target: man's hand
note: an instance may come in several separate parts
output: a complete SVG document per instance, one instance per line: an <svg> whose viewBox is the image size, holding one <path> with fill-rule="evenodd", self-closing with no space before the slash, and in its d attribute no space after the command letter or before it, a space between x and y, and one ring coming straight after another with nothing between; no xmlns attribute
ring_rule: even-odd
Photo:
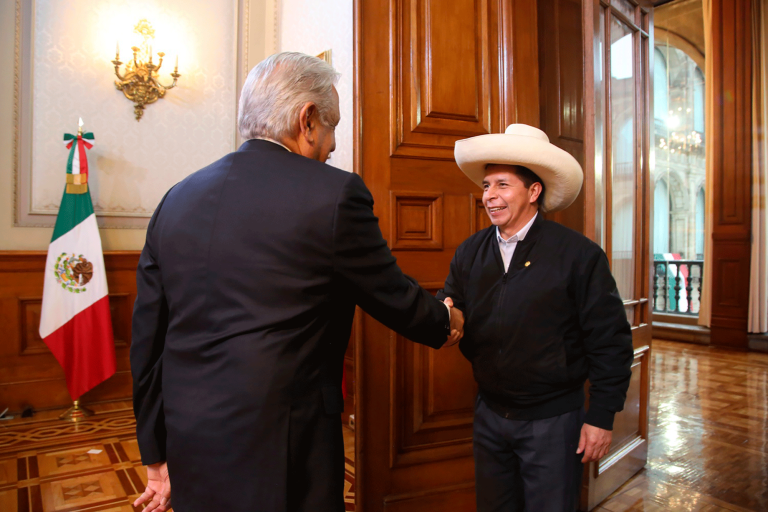
<svg viewBox="0 0 768 512"><path fill-rule="evenodd" d="M462 312L454 307L452 299L449 297L444 300L445 304L449 306L450 310L450 322L451 332L447 339L446 343L443 346L443 348L452 346L459 342L463 336L464 332L463 329L464 321L464 317Z"/></svg>
<svg viewBox="0 0 768 512"><path fill-rule="evenodd" d="M585 453L581 461L584 463L598 460L607 454L612 440L612 432L585 423L582 428L578 448L576 454Z"/></svg>
<svg viewBox="0 0 768 512"><path fill-rule="evenodd" d="M147 502L144 512L154 511L157 512L165 512L171 508L171 487L168 470L166 462L147 465L147 486L144 492L133 504L134 508Z"/></svg>

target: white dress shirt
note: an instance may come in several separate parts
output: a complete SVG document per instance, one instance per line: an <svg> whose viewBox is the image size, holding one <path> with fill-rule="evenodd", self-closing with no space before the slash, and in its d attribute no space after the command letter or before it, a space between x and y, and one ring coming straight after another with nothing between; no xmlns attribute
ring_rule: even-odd
<svg viewBox="0 0 768 512"><path fill-rule="evenodd" d="M536 212L529 222L514 235L508 239L505 240L501 235L497 225L497 238L504 266L505 272L506 273L510 264L518 242L519 241L524 239L537 216L539 212Z"/></svg>

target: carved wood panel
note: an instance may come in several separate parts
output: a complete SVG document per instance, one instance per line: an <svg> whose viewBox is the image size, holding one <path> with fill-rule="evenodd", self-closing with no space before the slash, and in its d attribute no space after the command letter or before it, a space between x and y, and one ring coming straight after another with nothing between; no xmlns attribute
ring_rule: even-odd
<svg viewBox="0 0 768 512"><path fill-rule="evenodd" d="M752 128L751 75L752 71L751 0L712 0L712 15L716 25L712 31L712 50L707 57L712 59L713 77L707 87L712 87L714 101L709 106L713 120L708 140L711 145L713 192L712 252L711 344L747 349L747 328L751 239L751 136Z"/></svg>
<svg viewBox="0 0 768 512"><path fill-rule="evenodd" d="M25 298L19 299L20 341L18 355L22 356L46 353L50 352L48 348L40 337L38 328L40 323L41 313L42 298Z"/></svg>
<svg viewBox="0 0 768 512"><path fill-rule="evenodd" d="M30 355L46 353L51 353L39 334L39 329L42 305L42 296L33 298L19 298L19 319L21 323L19 331L20 332L19 355ZM130 345L130 327L132 311L132 303L128 303L129 293L109 294L109 302L115 346L124 347Z"/></svg>
<svg viewBox="0 0 768 512"><path fill-rule="evenodd" d="M417 250L439 250L443 248L443 194L439 192L421 192L391 191L391 219L392 225L390 231L391 241L390 246L392 250L401 250L406 249Z"/></svg>
<svg viewBox="0 0 768 512"><path fill-rule="evenodd" d="M3 251L0 255L0 324L4 326L4 333L0 340L0 402L14 411L18 411L28 404L38 410L64 406L71 403L66 387L63 371L40 337L38 331L42 304L43 282L46 253L41 251L31 252ZM82 400L86 403L131 397L131 385L129 351L133 302L135 295L135 270L138 263L139 251L108 253L104 256L110 293L110 308L114 331L118 373L83 396Z"/></svg>
<svg viewBox="0 0 768 512"><path fill-rule="evenodd" d="M583 32L581 24L572 22L581 17L581 0L539 0L539 63L541 104L540 108L541 126L553 144L572 154L583 167L585 163L584 145L585 125L584 68L583 64L584 52L582 42ZM548 214L547 217L582 233L589 234L585 221L585 209L594 208L593 204L585 204L590 182L587 178L584 187L572 205L564 211Z"/></svg>
<svg viewBox="0 0 768 512"><path fill-rule="evenodd" d="M473 379L471 367L460 352L457 346L437 351L413 343L398 335L396 345L395 370L398 374L395 400L403 405L395 410L397 430L393 431L393 438L391 458L395 466L452 458L471 455L472 424L477 387ZM424 287L432 292L442 287L442 283L423 283Z"/></svg>
<svg viewBox="0 0 768 512"><path fill-rule="evenodd" d="M391 118L392 156L452 160L455 140L491 132L490 107L491 95L489 51L485 42L488 38L488 0L453 0L449 2L437 0L395 0L393 4L392 40L396 42L393 54L393 68L395 75L395 84Z"/></svg>
<svg viewBox="0 0 768 512"><path fill-rule="evenodd" d="M472 233L482 230L492 225L482 201L482 194L474 193L470 195L470 224L472 228Z"/></svg>
<svg viewBox="0 0 768 512"><path fill-rule="evenodd" d="M355 171L361 174L374 198L374 212L402 271L430 289L441 288L456 247L486 222L487 216L479 200L480 189L463 175L452 158L455 140L500 131L509 123L538 119L538 64L535 3L527 0L356 0L357 99L355 116L358 154ZM471 440L475 384L470 365L456 348L434 351L407 341L369 316L359 316L355 350L357 393L356 409L358 470L356 484L358 510L470 510L475 500Z"/></svg>
<svg viewBox="0 0 768 512"><path fill-rule="evenodd" d="M722 20L722 25L712 33L718 44L713 54L715 65L717 106L714 110L714 128L721 140L713 140L719 150L714 156L716 185L713 189L715 196L716 224L731 225L740 232L748 233L751 197L749 176L751 168L751 37L750 0L713 2L713 16L715 20Z"/></svg>

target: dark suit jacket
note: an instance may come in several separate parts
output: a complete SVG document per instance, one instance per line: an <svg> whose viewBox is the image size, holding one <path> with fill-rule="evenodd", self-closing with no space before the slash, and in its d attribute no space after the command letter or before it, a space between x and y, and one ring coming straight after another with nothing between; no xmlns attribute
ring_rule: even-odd
<svg viewBox="0 0 768 512"><path fill-rule="evenodd" d="M400 271L381 234L372 209L373 199L359 176L292 153L269 141L249 140L239 150L188 177L168 191L152 217L137 273L138 292L134 310L131 358L138 440L144 464L168 460L174 509L180 512L222 510L232 511L343 510L343 448L340 419L343 403L340 388L343 359L350 333L355 304L392 329L414 341L434 347L442 346L450 329L446 307Z"/></svg>

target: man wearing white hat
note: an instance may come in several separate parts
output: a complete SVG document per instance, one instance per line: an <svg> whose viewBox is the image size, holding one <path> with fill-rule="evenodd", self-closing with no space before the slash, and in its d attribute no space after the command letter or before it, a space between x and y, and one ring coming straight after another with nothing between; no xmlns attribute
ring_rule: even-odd
<svg viewBox="0 0 768 512"><path fill-rule="evenodd" d="M456 142L455 158L462 171L483 189L483 203L493 225L471 236L457 249L443 290L437 295L465 313L464 335L459 348L472 365L479 388L474 423L477 511L572 511L577 507L583 463L600 459L610 447L614 414L622 409L630 379L633 351L630 327L604 252L598 245L582 235L542 217L542 213L566 209L578 195L583 179L581 167L571 155L551 144L542 130L520 124L509 126L504 134L484 135ZM584 413L584 383L590 381L589 410Z"/></svg>

